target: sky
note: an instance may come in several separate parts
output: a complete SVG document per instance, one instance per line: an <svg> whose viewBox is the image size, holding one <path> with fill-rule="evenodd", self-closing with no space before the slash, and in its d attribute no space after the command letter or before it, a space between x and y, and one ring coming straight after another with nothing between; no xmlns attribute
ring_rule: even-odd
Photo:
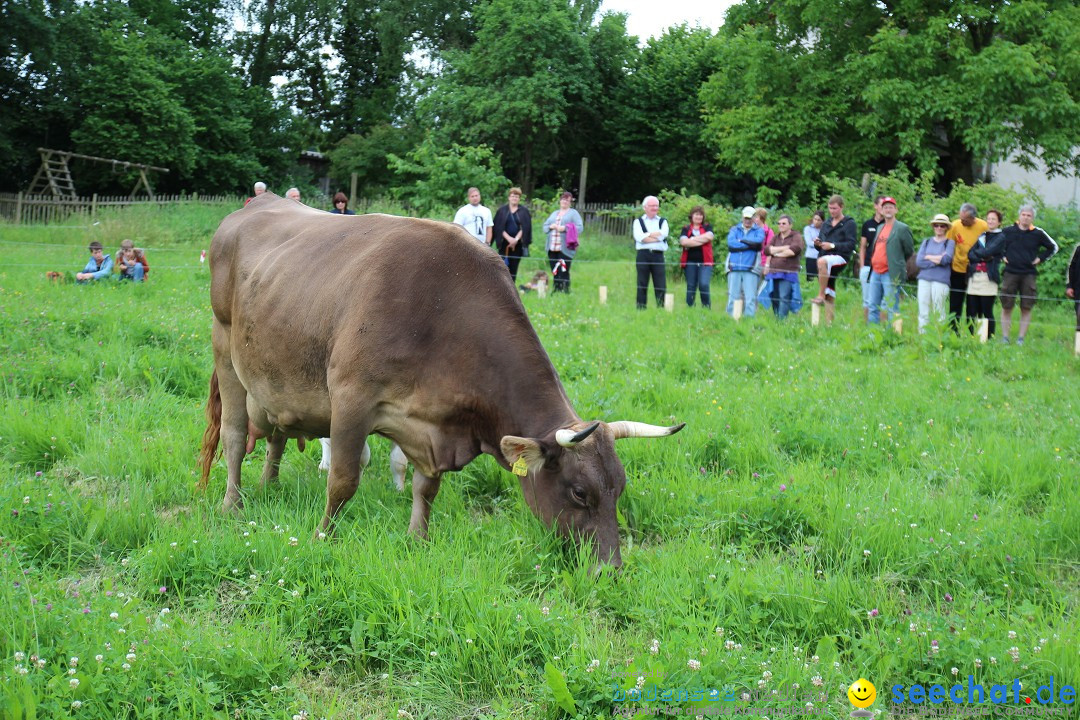
<svg viewBox="0 0 1080 720"><path fill-rule="evenodd" d="M637 35L642 42L651 37L658 36L668 27L684 22L692 26L697 25L715 30L722 25L724 14L730 6L736 4L737 0L604 0L600 11L628 12L628 30L630 34Z"/></svg>

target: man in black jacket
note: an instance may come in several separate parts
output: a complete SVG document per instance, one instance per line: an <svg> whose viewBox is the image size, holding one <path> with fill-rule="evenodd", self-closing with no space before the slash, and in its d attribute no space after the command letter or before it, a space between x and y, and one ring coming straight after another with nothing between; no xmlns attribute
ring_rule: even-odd
<svg viewBox="0 0 1080 720"><path fill-rule="evenodd" d="M826 305L826 321L831 323L833 318L836 292L836 278L847 264L856 248L856 224L853 218L843 214L844 200L840 195L833 195L828 202L828 217L821 228L819 236L814 242L814 246L819 250L818 265L819 294L810 302Z"/></svg>
<svg viewBox="0 0 1080 720"><path fill-rule="evenodd" d="M1041 229L1033 225L1035 210L1031 205L1020 208L1018 222L1004 230L1004 267L1000 292L1002 307L1002 340L1007 344L1010 340L1012 310L1019 295L1021 314L1017 344L1023 345L1031 319L1032 310L1036 301L1036 288L1037 267L1052 257L1058 250L1057 244Z"/></svg>

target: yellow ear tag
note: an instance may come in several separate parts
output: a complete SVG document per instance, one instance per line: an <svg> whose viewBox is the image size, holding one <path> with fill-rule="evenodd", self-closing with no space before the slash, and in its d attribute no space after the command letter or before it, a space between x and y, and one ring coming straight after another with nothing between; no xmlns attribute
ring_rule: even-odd
<svg viewBox="0 0 1080 720"><path fill-rule="evenodd" d="M523 457L519 457L513 464L511 468L512 473L519 476L526 476L528 468L527 464Z"/></svg>

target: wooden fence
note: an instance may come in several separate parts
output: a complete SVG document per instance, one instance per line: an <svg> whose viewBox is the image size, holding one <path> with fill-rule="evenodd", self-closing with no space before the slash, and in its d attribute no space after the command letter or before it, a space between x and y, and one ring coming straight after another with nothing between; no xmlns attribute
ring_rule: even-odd
<svg viewBox="0 0 1080 720"><path fill-rule="evenodd" d="M577 208L587 228L607 234L629 236L633 217L641 214L640 210L626 204L616 203L587 203Z"/></svg>
<svg viewBox="0 0 1080 720"><path fill-rule="evenodd" d="M141 206L161 207L184 204L224 205L236 208L242 207L246 197L234 195L201 195L197 193L134 198L127 196L105 196L96 194L84 197L67 198L21 193L0 193L0 219L15 224L41 225L69 221L72 217L92 222L102 209ZM612 235L629 236L632 219L641 213L636 206L617 203L587 203L578 208L588 229ZM360 198L349 207L363 215L381 200ZM329 207L329 197L304 198L311 207Z"/></svg>
<svg viewBox="0 0 1080 720"><path fill-rule="evenodd" d="M190 203L230 205L234 207L241 207L246 197L233 195L201 195L197 193L178 195L159 195L152 198L146 197L132 198L128 196L103 196L96 194L86 197L69 198L21 193L0 193L0 218L15 224L47 224L65 221L74 215L93 220L99 211L104 209L137 206L163 206Z"/></svg>

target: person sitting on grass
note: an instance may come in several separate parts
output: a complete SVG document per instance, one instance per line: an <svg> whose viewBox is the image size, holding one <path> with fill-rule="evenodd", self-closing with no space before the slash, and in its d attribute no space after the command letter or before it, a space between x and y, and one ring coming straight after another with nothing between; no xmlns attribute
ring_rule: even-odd
<svg viewBox="0 0 1080 720"><path fill-rule="evenodd" d="M135 282L143 282L149 270L148 263L142 250L134 247L131 239L125 239L121 244L118 254L118 265L120 273L119 278L123 280L131 280Z"/></svg>
<svg viewBox="0 0 1080 720"><path fill-rule="evenodd" d="M102 244L98 241L93 241L87 246L92 256L82 271L75 275L77 282L82 283L110 278L112 274L113 260L109 255L104 253Z"/></svg>

